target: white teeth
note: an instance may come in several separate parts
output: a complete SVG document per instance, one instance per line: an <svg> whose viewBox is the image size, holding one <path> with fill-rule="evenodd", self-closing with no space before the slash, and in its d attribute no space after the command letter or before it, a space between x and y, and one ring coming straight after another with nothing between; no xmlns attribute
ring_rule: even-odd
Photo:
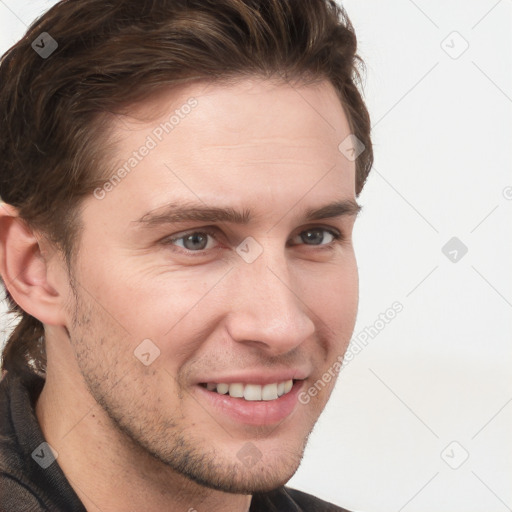
<svg viewBox="0 0 512 512"><path fill-rule="evenodd" d="M277 385L278 384L274 383L272 384L268 384L262 387L262 391L261 394L262 400L273 400L278 398L277 389Z"/></svg>
<svg viewBox="0 0 512 512"><path fill-rule="evenodd" d="M216 385L217 391L217 392L221 394L225 394L228 393L229 387L229 385L225 383L220 383Z"/></svg>
<svg viewBox="0 0 512 512"><path fill-rule="evenodd" d="M240 397L240 398L244 396L244 385L241 383L235 383L230 385L229 386L229 395L232 397Z"/></svg>
<svg viewBox="0 0 512 512"><path fill-rule="evenodd" d="M261 397L262 391L262 385L248 384L245 387L244 392L244 396L245 400L252 401L258 401L262 399Z"/></svg>
<svg viewBox="0 0 512 512"><path fill-rule="evenodd" d="M215 391L220 394L224 395L229 393L230 396L236 398L243 398L248 401L269 401L274 400L290 392L293 386L293 381L291 378L290 380L263 385L255 384L231 383L233 384L221 383L206 383L206 389L210 391Z"/></svg>

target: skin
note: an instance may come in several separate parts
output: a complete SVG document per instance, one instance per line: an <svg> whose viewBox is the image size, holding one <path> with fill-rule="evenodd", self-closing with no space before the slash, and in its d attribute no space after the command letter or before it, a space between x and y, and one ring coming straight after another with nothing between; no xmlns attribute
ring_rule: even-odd
<svg viewBox="0 0 512 512"><path fill-rule="evenodd" d="M147 510L247 511L253 492L270 490L286 483L298 468L308 437L334 386L334 379L305 405L296 401L289 416L273 424L250 425L212 408L197 384L230 373L301 372L303 390L311 387L346 349L354 327L358 298L358 273L351 239L355 214L306 222L303 211L338 200L355 200L355 164L340 153L337 146L351 133L346 116L332 86L327 82L299 86L247 78L228 85L196 83L162 94L132 109L130 116L111 120L112 140L117 141L112 159L113 170L127 160L161 122L193 96L198 105L101 200L91 196L84 200L81 216L84 227L70 281L61 254L21 222L11 205L1 207L2 274L15 301L45 324L48 363L46 383L36 406L36 414L48 443L58 451L58 462L88 511ZM248 224L196 221L148 226L135 222L148 212L160 212L165 203L191 201L252 212ZM200 231L208 226L214 231L206 249L194 253L175 237ZM246 263L235 250L250 235L264 251L254 262ZM144 339L151 339L161 354L147 367L133 353ZM261 458L252 465L245 464L237 454L249 441ZM311 244L303 234L313 227L320 244ZM342 232L343 241L334 240L323 228Z"/></svg>

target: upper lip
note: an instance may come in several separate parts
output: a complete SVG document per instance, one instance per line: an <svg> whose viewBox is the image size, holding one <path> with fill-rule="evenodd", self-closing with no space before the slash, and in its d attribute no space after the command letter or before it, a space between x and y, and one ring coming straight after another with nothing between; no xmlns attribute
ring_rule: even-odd
<svg viewBox="0 0 512 512"><path fill-rule="evenodd" d="M219 376L212 376L202 379L197 382L202 384L207 383L222 383L231 384L235 383L250 384L258 384L263 385L273 383L278 383L292 379L295 380L304 380L310 374L305 369L293 368L289 368L281 370L275 370L271 372L267 370L259 370L255 369L248 371L236 372Z"/></svg>

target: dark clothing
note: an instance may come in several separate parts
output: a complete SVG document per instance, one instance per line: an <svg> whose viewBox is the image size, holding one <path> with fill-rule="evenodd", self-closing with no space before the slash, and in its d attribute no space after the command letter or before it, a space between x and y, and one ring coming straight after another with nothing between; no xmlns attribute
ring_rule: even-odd
<svg viewBox="0 0 512 512"><path fill-rule="evenodd" d="M44 379L38 375L27 373L21 376L6 374L0 382L0 512L86 512L85 508L69 483L45 441L35 414L35 404L44 384ZM274 491L253 495L250 512L347 512L340 508L299 491L284 486Z"/></svg>

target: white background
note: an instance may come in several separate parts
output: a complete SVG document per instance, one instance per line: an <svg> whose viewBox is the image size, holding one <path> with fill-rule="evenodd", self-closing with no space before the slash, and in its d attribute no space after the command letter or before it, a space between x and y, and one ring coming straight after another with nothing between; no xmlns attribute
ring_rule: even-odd
<svg viewBox="0 0 512 512"><path fill-rule="evenodd" d="M512 0L433 1L419 0L351 0L343 2L358 34L360 53L367 63L365 95L372 118L376 163L360 200L364 208L355 232L360 275L360 306L355 336L371 325L398 300L404 310L376 334L342 371L338 385L312 436L303 464L289 484L356 511L366 512L403 511L500 512L512 509L512 336L512 172ZM0 0L0 49L2 53L24 33L26 25L55 2ZM466 255L451 253L447 258L441 248L455 236L469 249Z"/></svg>

